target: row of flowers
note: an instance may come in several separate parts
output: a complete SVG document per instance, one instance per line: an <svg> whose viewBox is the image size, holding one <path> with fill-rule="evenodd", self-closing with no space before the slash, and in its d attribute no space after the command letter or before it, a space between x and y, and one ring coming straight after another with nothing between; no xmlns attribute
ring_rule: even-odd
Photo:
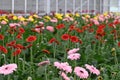
<svg viewBox="0 0 120 80"><path fill-rule="evenodd" d="M7 76L0 76L2 80L3 79L10 79L16 78L17 80L21 79L23 80L29 78L29 76L34 80L40 79L41 80L58 80L62 79L67 80L93 79L100 80L104 79L107 80L112 79L116 80L120 77L118 77L119 73L119 61L118 61L120 54L119 55L120 49L119 51L120 43L120 26L119 28L120 22L120 17L115 15L112 13L108 13L93 15L87 15L89 14L80 15L79 13L71 14L73 13L62 14L54 13L50 15L39 16L35 14L28 16L17 16L12 14L0 16L0 57L1 64L0 70L0 74L3 74ZM111 75L113 72L118 74ZM96 73L97 77L94 75ZM12 72L15 71L15 73ZM84 67L85 64L85 69ZM57 69L54 68L56 67Z"/></svg>

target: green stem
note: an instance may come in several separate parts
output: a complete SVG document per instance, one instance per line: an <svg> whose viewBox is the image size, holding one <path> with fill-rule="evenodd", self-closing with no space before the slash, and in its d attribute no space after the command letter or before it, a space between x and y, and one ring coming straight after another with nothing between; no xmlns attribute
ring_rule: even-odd
<svg viewBox="0 0 120 80"><path fill-rule="evenodd" d="M45 67L45 80L47 80L47 64Z"/></svg>
<svg viewBox="0 0 120 80"><path fill-rule="evenodd" d="M118 64L118 61L117 56L115 51L115 55L114 58L115 64Z"/></svg>
<svg viewBox="0 0 120 80"><path fill-rule="evenodd" d="M24 55L23 59L24 58L22 63L23 65L23 71L25 71L25 61L24 63L25 59L25 53Z"/></svg>
<svg viewBox="0 0 120 80"><path fill-rule="evenodd" d="M10 75L8 75L7 80L10 80Z"/></svg>
<svg viewBox="0 0 120 80"><path fill-rule="evenodd" d="M55 60L56 54L55 56L56 52L56 45L57 44L53 43L54 47L53 46L54 50L53 48L54 51L54 53L53 56Z"/></svg>
<svg viewBox="0 0 120 80"><path fill-rule="evenodd" d="M32 75L33 69L32 71L33 59L32 48L31 46L30 51L30 59L31 63L30 61L31 65L30 68L30 72Z"/></svg>
<svg viewBox="0 0 120 80"><path fill-rule="evenodd" d="M77 78L75 74L74 76L74 80L77 80ZM76 60L74 64L75 66L73 67L75 67L77 63L76 64Z"/></svg>
<svg viewBox="0 0 120 80"><path fill-rule="evenodd" d="M5 64L8 63L6 61L6 57L4 53L3 55Z"/></svg>
<svg viewBox="0 0 120 80"><path fill-rule="evenodd" d="M13 53L13 49L12 47L11 54L11 63L13 63L13 58L12 51Z"/></svg>

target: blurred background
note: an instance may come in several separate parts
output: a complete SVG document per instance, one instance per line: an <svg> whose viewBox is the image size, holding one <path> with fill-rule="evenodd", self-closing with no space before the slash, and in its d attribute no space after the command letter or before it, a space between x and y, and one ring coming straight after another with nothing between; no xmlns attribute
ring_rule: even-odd
<svg viewBox="0 0 120 80"><path fill-rule="evenodd" d="M0 14L10 13L19 14L27 14L36 13L40 15L49 14L53 12L60 13L64 13L71 12L73 13L78 12L82 14L87 14L85 13L93 14L107 12L120 12L120 0L0 0Z"/></svg>

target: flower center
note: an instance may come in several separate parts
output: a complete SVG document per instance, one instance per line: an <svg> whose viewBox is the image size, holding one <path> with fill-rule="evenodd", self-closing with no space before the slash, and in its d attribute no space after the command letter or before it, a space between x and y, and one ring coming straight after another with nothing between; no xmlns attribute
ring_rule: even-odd
<svg viewBox="0 0 120 80"><path fill-rule="evenodd" d="M7 70L9 68L7 67L4 69Z"/></svg>
<svg viewBox="0 0 120 80"><path fill-rule="evenodd" d="M84 72L80 70L81 73L85 73Z"/></svg>

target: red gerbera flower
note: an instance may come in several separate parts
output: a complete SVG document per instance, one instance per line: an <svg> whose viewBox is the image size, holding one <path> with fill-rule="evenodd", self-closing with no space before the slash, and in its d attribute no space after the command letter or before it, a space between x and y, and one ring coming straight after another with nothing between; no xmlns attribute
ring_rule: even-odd
<svg viewBox="0 0 120 80"><path fill-rule="evenodd" d="M105 27L105 25L104 24L100 24L98 27L98 29L104 29Z"/></svg>
<svg viewBox="0 0 120 80"><path fill-rule="evenodd" d="M54 42L57 44L59 44L59 43L55 38L51 38L53 39L50 39L48 43L50 44Z"/></svg>
<svg viewBox="0 0 120 80"><path fill-rule="evenodd" d="M29 44L29 45L24 48L28 48L32 47L33 44Z"/></svg>
<svg viewBox="0 0 120 80"><path fill-rule="evenodd" d="M83 33L85 31L83 29L75 28L75 30L79 33Z"/></svg>
<svg viewBox="0 0 120 80"><path fill-rule="evenodd" d="M4 37L1 33L0 36L0 40L4 40Z"/></svg>
<svg viewBox="0 0 120 80"><path fill-rule="evenodd" d="M26 49L25 48L24 46L20 44L16 44L14 47L18 49L18 48L22 49Z"/></svg>
<svg viewBox="0 0 120 80"><path fill-rule="evenodd" d="M8 50L4 47L0 45L0 51L4 52L6 55L8 52Z"/></svg>
<svg viewBox="0 0 120 80"><path fill-rule="evenodd" d="M79 39L79 43L82 44L83 43L81 39Z"/></svg>
<svg viewBox="0 0 120 80"><path fill-rule="evenodd" d="M13 56L16 56L20 54L21 53L21 49L19 47L14 53L13 51Z"/></svg>
<svg viewBox="0 0 120 80"><path fill-rule="evenodd" d="M43 49L42 52L49 54L50 54L50 51L49 51L45 49Z"/></svg>
<svg viewBox="0 0 120 80"><path fill-rule="evenodd" d="M21 39L22 37L21 33L20 35L19 33L16 37L17 39Z"/></svg>
<svg viewBox="0 0 120 80"><path fill-rule="evenodd" d="M75 28L75 26L74 25L70 25L69 30L70 31L74 30Z"/></svg>
<svg viewBox="0 0 120 80"><path fill-rule="evenodd" d="M56 26L57 29L61 29L65 27L65 25L64 24L60 24Z"/></svg>
<svg viewBox="0 0 120 80"><path fill-rule="evenodd" d="M96 34L102 37L105 35L104 29L97 29L96 32Z"/></svg>
<svg viewBox="0 0 120 80"><path fill-rule="evenodd" d="M14 41L12 41L9 43L7 43L7 46L14 46L16 43L15 39Z"/></svg>
<svg viewBox="0 0 120 80"><path fill-rule="evenodd" d="M63 34L61 37L62 40L68 40L70 36L68 35L70 34Z"/></svg>
<svg viewBox="0 0 120 80"><path fill-rule="evenodd" d="M71 41L77 43L75 42L79 42L79 40L77 36L71 36L70 39Z"/></svg>
<svg viewBox="0 0 120 80"><path fill-rule="evenodd" d="M50 39L48 43L52 43L56 41L56 40L57 39L53 38L51 39Z"/></svg>
<svg viewBox="0 0 120 80"><path fill-rule="evenodd" d="M19 34L23 34L25 32L24 28L20 27L22 28L19 28Z"/></svg>
<svg viewBox="0 0 120 80"><path fill-rule="evenodd" d="M120 47L120 42L118 42L118 47Z"/></svg>
<svg viewBox="0 0 120 80"><path fill-rule="evenodd" d="M35 36L29 36L26 40L26 42L32 42L36 41L37 37Z"/></svg>

